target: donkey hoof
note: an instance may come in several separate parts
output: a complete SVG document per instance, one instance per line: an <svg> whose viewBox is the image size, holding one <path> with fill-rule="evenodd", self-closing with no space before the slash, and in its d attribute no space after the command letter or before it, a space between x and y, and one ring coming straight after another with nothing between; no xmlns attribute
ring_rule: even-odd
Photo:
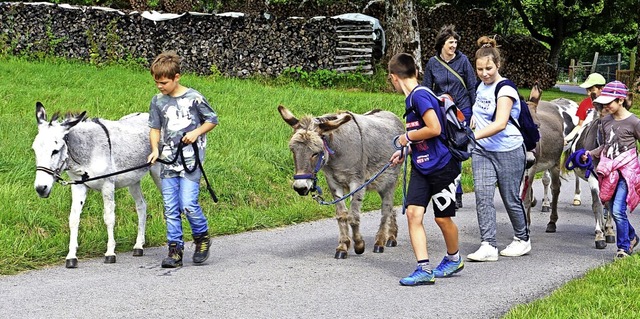
<svg viewBox="0 0 640 319"><path fill-rule="evenodd" d="M596 240L595 243L596 249L605 249L607 245L607 243L603 240Z"/></svg>
<svg viewBox="0 0 640 319"><path fill-rule="evenodd" d="M73 258L71 259L66 259L65 262L65 267L68 268L77 268L78 264L78 262L77 258Z"/></svg>
<svg viewBox="0 0 640 319"><path fill-rule="evenodd" d="M143 249L137 248L133 250L133 255L134 257L138 257L143 256Z"/></svg>
<svg viewBox="0 0 640 319"><path fill-rule="evenodd" d="M359 254L363 254L365 250L365 246L363 244L362 246L358 246L354 247L354 252L359 255Z"/></svg>
<svg viewBox="0 0 640 319"><path fill-rule="evenodd" d="M534 197L531 201L531 207L536 207L537 203L537 199L535 198Z"/></svg>
<svg viewBox="0 0 640 319"><path fill-rule="evenodd" d="M548 206L542 206L541 208L541 212L550 212L550 207Z"/></svg>
<svg viewBox="0 0 640 319"><path fill-rule="evenodd" d="M555 233L556 231L556 224L551 222L547 224L546 231L548 233Z"/></svg>
<svg viewBox="0 0 640 319"><path fill-rule="evenodd" d="M571 205L576 206L581 206L581 201L577 199L574 199L573 204Z"/></svg>
<svg viewBox="0 0 640 319"><path fill-rule="evenodd" d="M337 250L335 254L335 259L346 259L347 257L347 251Z"/></svg>
<svg viewBox="0 0 640 319"><path fill-rule="evenodd" d="M606 243L615 243L616 241L616 237L612 235L608 235L606 236L605 237Z"/></svg>
<svg viewBox="0 0 640 319"><path fill-rule="evenodd" d="M114 255L108 255L110 256L105 256L105 258L104 263L107 264L116 263L116 256Z"/></svg>
<svg viewBox="0 0 640 319"><path fill-rule="evenodd" d="M396 247L397 245L397 241L395 240L391 240L391 239L386 242L386 247Z"/></svg>
<svg viewBox="0 0 640 319"><path fill-rule="evenodd" d="M384 246L378 245L374 245L374 247L373 252L376 253L383 253L384 251Z"/></svg>

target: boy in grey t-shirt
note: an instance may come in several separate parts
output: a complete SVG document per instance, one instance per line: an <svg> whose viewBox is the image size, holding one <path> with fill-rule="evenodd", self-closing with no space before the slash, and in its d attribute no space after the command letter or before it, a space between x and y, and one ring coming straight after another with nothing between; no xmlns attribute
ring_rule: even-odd
<svg viewBox="0 0 640 319"><path fill-rule="evenodd" d="M173 268L181 266L184 246L181 214L185 215L190 224L194 241L196 246L193 258L193 263L202 263L208 258L210 242L208 231L208 222L198 202L200 173L196 168L195 148L197 147L200 161L204 160L206 141L206 133L212 130L218 123L218 117L205 98L196 90L182 86L179 82L180 78L180 57L173 51L161 53L151 64L151 73L160 92L151 100L149 117L151 153L147 159L151 164L161 157L169 162L178 157L173 164L162 164L162 192L165 210L164 214L167 227L167 238L169 249L168 257L162 261L162 268ZM182 155L177 152L180 143L183 143Z"/></svg>

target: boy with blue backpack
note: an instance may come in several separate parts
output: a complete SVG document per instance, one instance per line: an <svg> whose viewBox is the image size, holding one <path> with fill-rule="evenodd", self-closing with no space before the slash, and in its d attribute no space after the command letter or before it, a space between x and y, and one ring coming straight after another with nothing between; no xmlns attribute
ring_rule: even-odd
<svg viewBox="0 0 640 319"><path fill-rule="evenodd" d="M416 63L411 55L404 53L393 56L388 65L390 79L396 91L403 93L406 97L405 103L407 132L397 137L398 142L403 148L410 147L412 169L405 202L410 239L417 262L417 267L412 274L400 280L401 285L408 286L434 284L436 277L448 277L463 269L464 263L459 253L458 229L451 217L455 216L456 209L455 196L455 180L460 174L459 162L454 158L445 143L443 130L444 124L444 115L435 96L426 90L419 89ZM432 202L436 223L442 232L447 250L447 254L435 269L431 269L427 248L426 233L423 223L424 214L430 201ZM402 163L406 154L402 151L396 151L389 160L395 165ZM410 111L415 106L416 112Z"/></svg>

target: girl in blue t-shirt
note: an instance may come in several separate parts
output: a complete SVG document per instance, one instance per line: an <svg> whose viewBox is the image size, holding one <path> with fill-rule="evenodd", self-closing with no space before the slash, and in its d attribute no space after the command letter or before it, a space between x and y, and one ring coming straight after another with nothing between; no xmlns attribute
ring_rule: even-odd
<svg viewBox="0 0 640 319"><path fill-rule="evenodd" d="M398 137L398 141L403 147L410 144L412 169L406 198L407 218L410 239L417 262L416 270L410 275L400 280L400 284L407 286L433 284L436 277L447 277L463 269L464 263L459 253L458 238L458 229L451 217L455 216L456 209L455 200L455 181L460 175L459 163L452 157L442 139L443 116L441 114L438 102L434 95L418 85L417 70L414 58L410 54L402 53L394 56L388 64L390 79L395 89L406 96L406 109L410 111L413 106L417 112L407 112L407 132ZM447 249L447 254L435 269L430 268L423 218L430 200L433 204L435 220L442 232ZM391 161L395 166L404 160L399 150L391 156ZM422 115L419 119L416 113Z"/></svg>
<svg viewBox="0 0 640 319"><path fill-rule="evenodd" d="M476 53L476 72L481 81L477 89L476 100L473 106L473 122L477 146L472 153L472 168L474 179L477 215L481 238L481 245L477 251L466 257L473 261L496 261L498 257L496 234L496 209L494 205L495 190L497 186L513 227L514 235L513 242L499 253L503 256L519 256L529 253L531 246L526 216L519 193L521 183L525 168L525 149L520 131L510 122L509 117L517 119L520 113L519 93L512 87L504 84L496 95L496 84L505 79L499 73L501 58L494 39L484 36L478 40L479 49Z"/></svg>

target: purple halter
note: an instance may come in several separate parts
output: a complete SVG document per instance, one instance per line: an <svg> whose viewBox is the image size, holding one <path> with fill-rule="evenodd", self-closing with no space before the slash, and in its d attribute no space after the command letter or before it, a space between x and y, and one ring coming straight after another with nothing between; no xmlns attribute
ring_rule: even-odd
<svg viewBox="0 0 640 319"><path fill-rule="evenodd" d="M325 152L332 156L335 152L329 148L326 138L326 136L322 136L324 150L319 156L314 169L313 173L297 174L293 175L294 180L307 179L313 179L314 188L318 193L322 194L321 189L316 185L317 179L317 174L325 163L324 159L325 157Z"/></svg>

